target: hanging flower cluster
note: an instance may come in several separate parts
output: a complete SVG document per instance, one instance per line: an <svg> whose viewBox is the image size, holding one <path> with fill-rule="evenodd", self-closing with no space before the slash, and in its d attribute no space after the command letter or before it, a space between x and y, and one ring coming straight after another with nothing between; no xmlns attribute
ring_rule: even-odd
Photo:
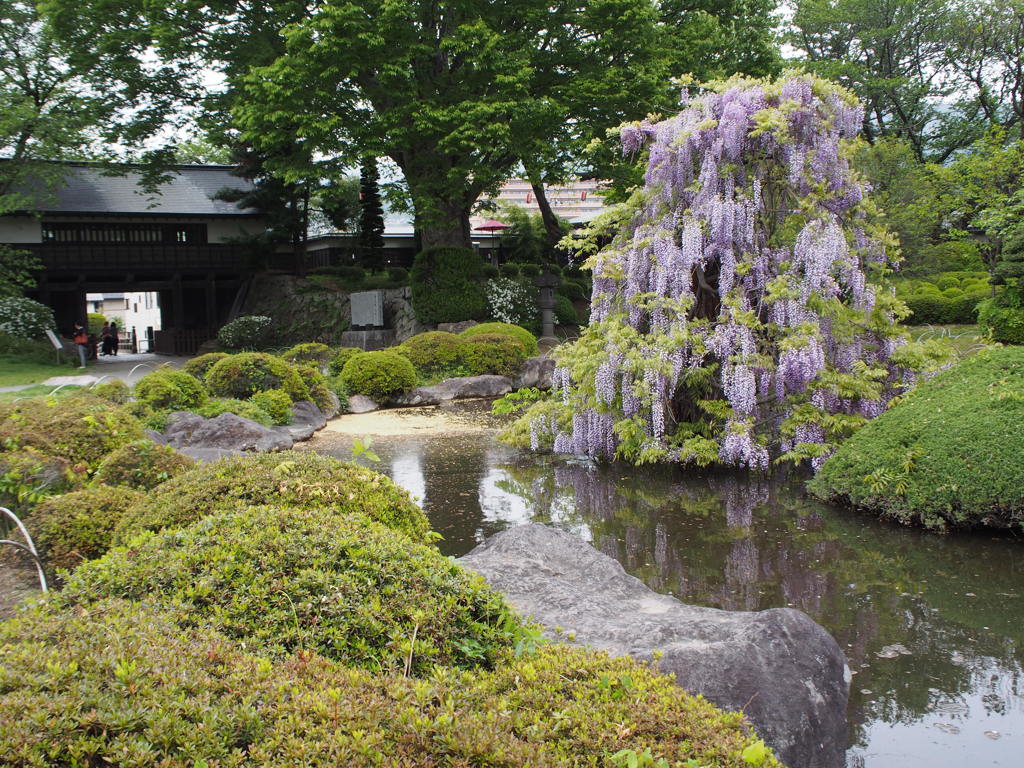
<svg viewBox="0 0 1024 768"><path fill-rule="evenodd" d="M576 343L559 348L555 385L559 411L547 404L526 415L534 448L643 461L712 462L763 469L778 455L821 463L837 439L879 413L904 384L905 374L892 355L904 342L896 323L902 305L874 282L891 270L895 253L886 232L872 223L865 185L848 161L862 122L863 110L852 94L829 82L796 71L773 82L739 78L709 85L674 118L625 126L620 130L625 153L648 152L645 186L631 201L632 213L611 244L590 259L594 285L590 326Z"/></svg>

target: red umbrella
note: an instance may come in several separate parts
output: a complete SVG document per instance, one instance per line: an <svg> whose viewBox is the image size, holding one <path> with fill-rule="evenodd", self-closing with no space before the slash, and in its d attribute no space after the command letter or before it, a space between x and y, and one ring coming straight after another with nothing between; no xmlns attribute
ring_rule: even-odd
<svg viewBox="0 0 1024 768"><path fill-rule="evenodd" d="M479 226L475 228L476 230L493 232L510 228L510 225L501 222L493 219L489 219Z"/></svg>

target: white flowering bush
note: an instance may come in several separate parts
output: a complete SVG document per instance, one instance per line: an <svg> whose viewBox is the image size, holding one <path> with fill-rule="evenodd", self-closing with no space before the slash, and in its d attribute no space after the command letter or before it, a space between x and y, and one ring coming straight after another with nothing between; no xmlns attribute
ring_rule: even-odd
<svg viewBox="0 0 1024 768"><path fill-rule="evenodd" d="M264 316L242 316L228 323L219 330L217 337L219 344L226 349L233 350L241 350L260 349L266 346L270 338L272 321L270 317Z"/></svg>
<svg viewBox="0 0 1024 768"><path fill-rule="evenodd" d="M52 330L56 327L52 310L48 307L31 299L23 297L0 297L0 331L21 339L38 339L43 337L46 330Z"/></svg>
<svg viewBox="0 0 1024 768"><path fill-rule="evenodd" d="M529 281L499 276L486 282L485 293L491 317L498 321L529 328L537 325L539 313L537 289Z"/></svg>

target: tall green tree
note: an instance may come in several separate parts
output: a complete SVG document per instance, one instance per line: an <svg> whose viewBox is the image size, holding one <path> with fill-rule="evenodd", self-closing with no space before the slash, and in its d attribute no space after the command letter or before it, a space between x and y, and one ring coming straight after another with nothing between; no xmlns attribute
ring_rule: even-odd
<svg viewBox="0 0 1024 768"><path fill-rule="evenodd" d="M360 167L360 203L359 248L360 258L364 265L371 269L381 269L384 264L384 212L379 189L379 175L376 158L365 158Z"/></svg>

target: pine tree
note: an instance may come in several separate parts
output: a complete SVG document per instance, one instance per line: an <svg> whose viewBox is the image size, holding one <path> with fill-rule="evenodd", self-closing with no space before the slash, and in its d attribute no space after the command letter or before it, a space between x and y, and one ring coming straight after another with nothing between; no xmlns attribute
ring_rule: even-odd
<svg viewBox="0 0 1024 768"><path fill-rule="evenodd" d="M370 270L381 270L384 265L384 227L383 208L380 196L378 172L376 158L370 158L363 161L360 171L360 186L361 208L359 236L359 255L363 266Z"/></svg>

